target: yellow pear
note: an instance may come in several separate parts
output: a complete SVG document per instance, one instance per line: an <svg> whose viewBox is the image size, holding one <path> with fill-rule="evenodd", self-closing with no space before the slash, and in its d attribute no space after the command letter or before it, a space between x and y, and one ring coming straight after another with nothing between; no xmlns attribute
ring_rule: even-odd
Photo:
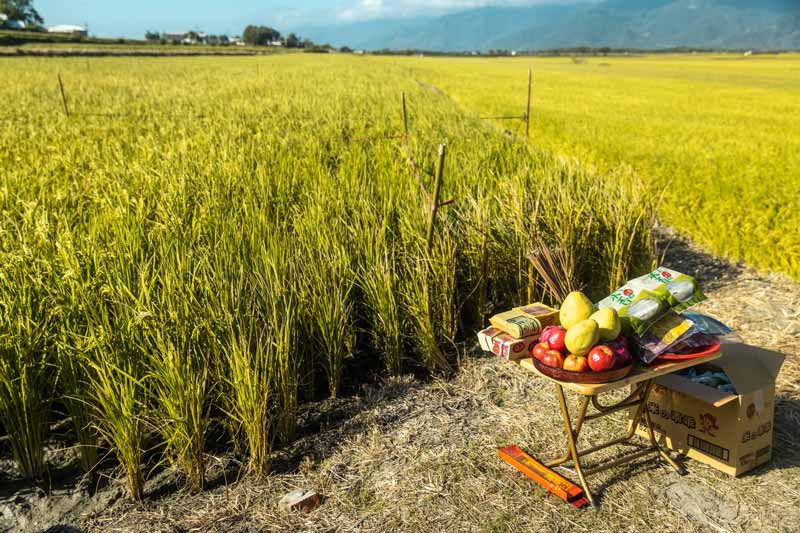
<svg viewBox="0 0 800 533"><path fill-rule="evenodd" d="M567 329L581 321L589 318L594 310L593 303L581 292L575 291L568 294L562 303L559 313L559 319L562 326Z"/></svg>
<svg viewBox="0 0 800 533"><path fill-rule="evenodd" d="M568 328L565 337L565 345L571 354L582 356L588 353L599 341L599 328L597 323L591 319L585 319Z"/></svg>
<svg viewBox="0 0 800 533"><path fill-rule="evenodd" d="M597 311L589 317L598 324L600 339L604 341L611 341L615 339L619 336L621 329L621 322L615 309L611 308L604 308Z"/></svg>

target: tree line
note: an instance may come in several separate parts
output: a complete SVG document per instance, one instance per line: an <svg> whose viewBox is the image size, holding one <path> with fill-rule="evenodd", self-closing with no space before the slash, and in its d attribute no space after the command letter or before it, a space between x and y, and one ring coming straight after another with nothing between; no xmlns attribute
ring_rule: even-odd
<svg viewBox="0 0 800 533"><path fill-rule="evenodd" d="M309 39L303 39L294 33L290 33L284 38L279 31L271 27L263 26L248 25L245 29L242 36L245 44L253 46L266 46L279 44L287 48L309 48L316 45Z"/></svg>
<svg viewBox="0 0 800 533"><path fill-rule="evenodd" d="M29 26L37 27L42 25L44 21L33 5L31 0L0 0L0 13L6 16L8 21L17 21L22 22ZM0 28L2 25L2 21L0 21Z"/></svg>

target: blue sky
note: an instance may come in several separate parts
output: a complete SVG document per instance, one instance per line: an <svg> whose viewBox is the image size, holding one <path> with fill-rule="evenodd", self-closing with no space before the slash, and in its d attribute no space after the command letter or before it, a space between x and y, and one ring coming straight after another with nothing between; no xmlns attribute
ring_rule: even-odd
<svg viewBox="0 0 800 533"><path fill-rule="evenodd" d="M182 31L197 29L211 33L240 34L247 24L260 24L272 26L284 32L305 28L359 20L441 14L456 10L489 5L526 5L546 3L564 3L566 0L297 0L293 1L283 0L141 0L137 2L124 2L104 0L34 0L34 5L44 18L46 25L88 23L92 35L109 36L142 37L146 30L167 31Z"/></svg>

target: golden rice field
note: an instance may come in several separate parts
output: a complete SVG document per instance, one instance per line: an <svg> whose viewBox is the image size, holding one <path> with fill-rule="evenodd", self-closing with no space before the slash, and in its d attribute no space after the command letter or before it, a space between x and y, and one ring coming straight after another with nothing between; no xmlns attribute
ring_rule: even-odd
<svg viewBox="0 0 800 533"><path fill-rule="evenodd" d="M410 75L439 87L468 111L485 116L521 115L525 109L528 67L533 69L534 81L531 138L540 147L579 159L604 173L621 165L631 167L650 187L653 197L664 194L659 213L661 219L714 253L764 270L779 271L800 279L800 102L800 54L743 57L731 54L588 58L580 65L569 58L411 59L388 58L384 61L407 68ZM501 121L512 131L523 131L520 122Z"/></svg>
<svg viewBox="0 0 800 533"><path fill-rule="evenodd" d="M293 440L298 404L354 390L363 382L408 372L445 373L457 364L465 344L492 310L541 298L552 301L526 257L533 250L551 249L566 271L567 283L600 298L628 277L648 270L655 258L651 236L656 200L631 172L597 173L507 136L464 111L448 97L417 83L407 67L368 58L301 55L237 58L0 59L0 214L0 433L20 477L47 487L48 465L44 451L51 424L68 422L75 459L87 473L110 467L100 459L111 456L133 499L143 498L143 482L159 464L176 469L193 491L203 489L208 427L223 428L227 441L253 477L267 473L273 449ZM440 210L429 239L429 209L402 147L401 94L408 100L410 153L427 190L432 191L438 145L447 145L441 199L454 201ZM69 116L65 112L56 77L61 74Z"/></svg>

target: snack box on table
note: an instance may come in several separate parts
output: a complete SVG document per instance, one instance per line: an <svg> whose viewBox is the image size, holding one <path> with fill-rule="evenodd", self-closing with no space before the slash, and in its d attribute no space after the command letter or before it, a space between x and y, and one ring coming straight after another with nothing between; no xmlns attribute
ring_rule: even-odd
<svg viewBox="0 0 800 533"><path fill-rule="evenodd" d="M490 320L491 325L515 338L520 339L533 336L538 336L545 327L557 324L559 311L542 303L539 302L520 307L516 307L511 310L493 316Z"/></svg>
<svg viewBox="0 0 800 533"><path fill-rule="evenodd" d="M481 348L485 351L493 353L498 356L508 360L515 361L526 358L531 357L531 350L533 346L538 340L538 336L531 336L517 339L495 327L490 327L479 332L478 337Z"/></svg>
<svg viewBox="0 0 800 533"><path fill-rule="evenodd" d="M738 394L733 394L692 381L679 374L670 374L657 379L649 398L647 407L658 442L673 450L733 476L737 476L769 461L772 455L775 381L784 359L782 354L740 343L722 344L721 358L702 366L697 370L722 370L730 379ZM646 422L642 417L636 432L647 439ZM634 414L632 409L629 413L629 423Z"/></svg>

